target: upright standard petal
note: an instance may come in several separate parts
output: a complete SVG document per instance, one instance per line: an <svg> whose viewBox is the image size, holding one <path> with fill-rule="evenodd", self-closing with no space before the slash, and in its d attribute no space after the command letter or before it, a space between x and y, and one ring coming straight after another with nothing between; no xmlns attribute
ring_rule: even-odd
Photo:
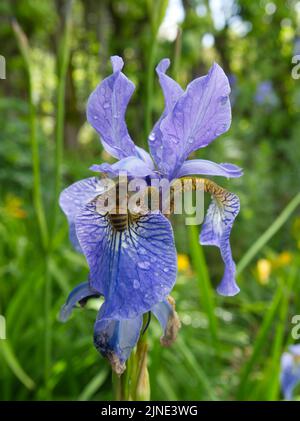
<svg viewBox="0 0 300 421"><path fill-rule="evenodd" d="M200 235L200 243L203 245L207 245L216 246L220 248L221 255L225 265L225 269L223 278L216 291L221 295L228 296L236 295L239 291L235 278L236 268L232 256L230 244L230 235L233 224L236 217L239 212L240 206L239 198L235 195L222 188L210 180L205 180L205 191L209 192L212 196L212 202L209 207L207 213Z"/></svg>
<svg viewBox="0 0 300 421"><path fill-rule="evenodd" d="M129 357L139 338L143 321L143 317L141 316L131 319L116 320L103 318L103 309L101 308L94 327L94 343L96 348L102 355L108 359L111 364L114 371L119 375L123 373L126 367L125 362Z"/></svg>
<svg viewBox="0 0 300 421"><path fill-rule="evenodd" d="M214 162L206 160L200 159L193 159L185 161L179 170L177 174L178 178L189 175L199 175L222 176L228 178L235 178L242 177L243 173L242 169L237 166L233 164L225 163L218 164Z"/></svg>
<svg viewBox="0 0 300 421"><path fill-rule="evenodd" d="M128 132L125 120L125 114L128 103L134 91L134 84L121 72L124 63L121 57L113 56L111 60L113 68L113 74L102 81L89 97L87 107L87 119L101 137L104 146L111 155L118 159L136 155L136 151L135 146Z"/></svg>
<svg viewBox="0 0 300 421"><path fill-rule="evenodd" d="M162 121L173 109L176 103L179 98L184 92L180 85L170 77L165 74L170 65L170 59L162 59L156 68L157 75L158 75L160 84L163 91L165 103L165 109L159 120L158 120L148 138L148 141L151 154L159 168L163 167L162 166L162 153L163 151L162 134L160 130L160 126Z"/></svg>
<svg viewBox="0 0 300 421"><path fill-rule="evenodd" d="M59 317L60 321L65 322L69 317L70 316L73 309L76 305L79 301L79 303L83 303L87 298L95 296L99 296L100 295L96 291L91 288L89 282L83 282L75 287L69 295L66 302L62 308L60 312L60 316Z"/></svg>
<svg viewBox="0 0 300 421"><path fill-rule="evenodd" d="M61 208L67 217L69 223L70 239L74 247L77 251L81 252L81 248L78 242L77 236L75 230L75 219L78 213L82 208L85 205L99 195L104 192L104 187L99 179L95 177L85 179L81 180L64 189L60 195L59 204Z"/></svg>
<svg viewBox="0 0 300 421"><path fill-rule="evenodd" d="M172 228L169 221L161 214L148 214L135 218L129 215L128 227L122 231L117 230L112 223L109 214L103 215L96 212L97 203L91 203L86 206L76 219L76 230L80 244L89 264L91 286L105 297L103 317L117 320L133 318L150 310L153 305L163 300L170 292L175 282L177 269L176 254Z"/></svg>
<svg viewBox="0 0 300 421"><path fill-rule="evenodd" d="M229 129L231 122L231 109L229 99L230 88L228 80L225 74L219 65L215 63L206 76L196 79L190 83L185 92L178 100L173 109L162 121L160 125L160 129L162 136L162 159L159 167L168 178L175 178L179 169L190 153L198 149L206 146L217 137Z"/></svg>

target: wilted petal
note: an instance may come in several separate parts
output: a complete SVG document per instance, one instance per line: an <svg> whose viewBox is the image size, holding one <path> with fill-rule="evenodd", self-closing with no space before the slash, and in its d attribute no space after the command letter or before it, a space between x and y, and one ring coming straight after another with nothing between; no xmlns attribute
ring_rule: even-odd
<svg viewBox="0 0 300 421"><path fill-rule="evenodd" d="M153 171L145 162L145 161L137 157L130 157L124 158L113 164L104 163L99 165L94 165L89 168L93 171L104 173L108 174L110 177L114 177L118 176L120 172L124 173L126 172L128 176L136 177L140 177L142 178L152 174L154 175Z"/></svg>
<svg viewBox="0 0 300 421"><path fill-rule="evenodd" d="M176 175L178 178L189 175L202 175L219 176L223 176L229 178L235 178L239 177L243 175L242 169L237 166L233 164L225 163L218 164L214 162L206 160L200 159L195 159L191 160L188 160L184 162L179 171Z"/></svg>
<svg viewBox="0 0 300 421"><path fill-rule="evenodd" d="M85 205L96 197L104 191L104 187L99 179L95 177L85 179L81 180L64 189L60 195L59 200L59 204L61 208L67 217L69 223L70 239L73 245L76 250L81 252L81 248L78 241L75 229L75 219L78 213L82 208Z"/></svg>
<svg viewBox="0 0 300 421"><path fill-rule="evenodd" d="M101 308L95 324L94 333L94 343L96 348L102 355L108 359L111 364L114 371L119 375L123 373L126 367L125 363L136 344L139 338L139 337L143 321L142 315L132 319L115 320L109 319L104 319L102 316L103 312L103 308Z"/></svg>
<svg viewBox="0 0 300 421"><path fill-rule="evenodd" d="M70 316L73 309L76 305L79 301L79 303L86 299L86 298L94 296L99 296L99 295L96 291L91 288L89 282L83 282L75 287L69 295L66 302L62 308L61 307L60 315L59 317L60 321L65 322L69 317Z"/></svg>
<svg viewBox="0 0 300 421"><path fill-rule="evenodd" d="M96 211L96 203L91 203L86 206L76 219L76 230L79 241L89 265L91 286L105 296L105 313L103 317L113 319L122 319L133 318L150 310L153 305L163 300L170 292L175 282L176 276L176 253L171 225L167 218L160 214L147 214L131 221L124 231L117 231L112 225L108 216L99 215Z"/></svg>
<svg viewBox="0 0 300 421"><path fill-rule="evenodd" d="M163 91L165 103L165 109L159 120L156 123L153 129L148 138L149 147L152 155L155 161L159 168L161 168L162 162L162 134L160 130L160 126L162 121L166 116L167 114L171 112L178 99L184 92L180 85L170 77L165 74L170 65L170 59L162 59L156 68L157 75L158 75L160 84Z"/></svg>
<svg viewBox="0 0 300 421"><path fill-rule="evenodd" d="M225 269L223 278L217 290L220 295L231 296L238 294L239 290L235 280L236 267L232 257L232 254L230 244L230 235L233 224L240 208L239 198L235 195L218 186L218 185L208 180L205 180L205 190L212 195L212 202L209 207L207 213L201 232L200 239L200 243L203 245L209 245L216 246L220 248L221 255L225 265Z"/></svg>
<svg viewBox="0 0 300 421"><path fill-rule="evenodd" d="M198 149L206 146L217 137L229 129L231 121L231 109L229 100L230 86L227 78L220 66L215 63L210 70L207 76L198 78L191 82L183 95L181 95L173 109L163 120L160 125L160 129L163 137L162 140L162 171L170 178L175 177L177 172L190 153Z"/></svg>
<svg viewBox="0 0 300 421"><path fill-rule="evenodd" d="M157 304L152 307L152 311L155 316L159 321L164 332L164 334L161 338L161 344L164 346L170 346L176 339L178 331L180 327L180 321L178 316L175 310L175 301L170 295L167 299Z"/></svg>
<svg viewBox="0 0 300 421"><path fill-rule="evenodd" d="M113 56L111 59L113 67L113 74L102 81L93 92L89 98L87 106L87 118L89 122L99 134L104 142L103 145L113 157L120 159L130 156L136 156L135 146L128 132L125 120L125 114L128 103L134 91L134 85L121 71L123 67L123 61L121 57Z"/></svg>

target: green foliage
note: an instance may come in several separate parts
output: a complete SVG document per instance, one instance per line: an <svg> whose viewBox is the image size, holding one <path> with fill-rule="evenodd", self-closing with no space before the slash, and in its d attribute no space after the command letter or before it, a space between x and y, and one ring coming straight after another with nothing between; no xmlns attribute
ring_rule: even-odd
<svg viewBox="0 0 300 421"><path fill-rule="evenodd" d="M232 162L244 168L245 175L240 179L220 182L240 196L241 210L234 227L231 242L238 269L239 296L229 298L218 297L213 290L222 276L223 265L218 251L213 248L200 248L197 241L198 228L186 228L180 218L174 219L177 248L189 263L180 269L174 293L182 325L178 340L171 349L162 349L158 339L161 333L154 319L149 328L149 372L153 399L210 400L263 399L270 400L281 399L279 383L280 356L291 341L291 317L300 311L300 288L297 282L300 268L299 159L299 129L300 82L291 78L291 62L299 35L299 12L292 1L273 0L276 10L272 12L268 1L235 0L227 11L216 13L204 0L182 1L185 17L176 36L169 40L160 30L168 2L147 0L74 0L70 10L70 1L43 2L3 0L0 5L1 54L7 61L7 80L0 80L0 312L6 319L8 340L0 342L0 399L32 400L47 399L112 399L110 368L93 347L93 326L99 301L92 299L84 310L78 309L68 324L58 323L57 314L67 295L76 284L86 279L88 270L84 257L73 251L69 242L67 223L57 204L58 189L91 174L88 169L91 164L111 160L103 150L94 132L86 123L85 106L89 93L110 70L109 55L119 54L124 58L128 77L135 82L136 90L126 116L131 135L140 146L146 145L146 135L163 108L163 100L154 72L155 65L163 56L173 59L172 74L184 86L195 76L206 73L213 60L219 62L232 81L233 122L230 131L194 156L221 162ZM264 82L272 83L272 95L262 101L257 100L259 85ZM215 41L209 47L204 41L208 39Z"/></svg>

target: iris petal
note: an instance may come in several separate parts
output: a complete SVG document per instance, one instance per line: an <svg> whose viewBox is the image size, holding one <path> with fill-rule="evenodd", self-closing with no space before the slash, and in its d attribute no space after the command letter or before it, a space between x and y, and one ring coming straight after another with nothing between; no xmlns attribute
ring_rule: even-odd
<svg viewBox="0 0 300 421"><path fill-rule="evenodd" d="M175 310L175 302L173 298L169 296L167 299L157 304L152 307L152 311L155 316L158 320L165 334L161 338L161 344L164 346L170 346L175 340L177 336L178 331L180 327L180 323L179 318Z"/></svg>
<svg viewBox="0 0 300 421"><path fill-rule="evenodd" d="M157 75L158 75L160 84L163 91L165 103L165 109L159 120L156 123L151 133L148 138L149 147L152 155L156 163L160 169L163 169L162 154L163 149L162 138L162 134L160 128L161 123L163 120L172 110L177 101L184 91L177 82L172 79L172 78L165 74L170 65L170 59L162 59L156 68Z"/></svg>
<svg viewBox="0 0 300 421"><path fill-rule="evenodd" d="M237 294L239 290L235 280L236 267L232 257L232 255L229 238L234 221L239 212L240 206L239 198L236 195L225 190L209 180L205 180L205 188L212 196L212 202L209 207L207 213L200 235L200 243L203 245L210 245L219 247L223 261L225 265L225 269L223 278L217 289L219 294L227 296L232 296Z"/></svg>
<svg viewBox="0 0 300 421"><path fill-rule="evenodd" d="M281 387L285 400L292 400L293 396L294 390L300 382L300 364L299 360L300 352L300 344L296 344L289 347L289 352L282 353L281 362Z"/></svg>
<svg viewBox="0 0 300 421"><path fill-rule="evenodd" d="M121 71L123 67L123 61L121 57L113 56L111 60L113 67L113 74L108 77L101 82L92 93L89 98L87 106L87 118L89 122L98 133L103 141L104 148L113 156L118 159L136 155L135 145L128 132L125 120L125 114L128 103L134 91L134 85Z"/></svg>
<svg viewBox="0 0 300 421"><path fill-rule="evenodd" d="M78 241L75 229L75 219L77 215L84 205L99 195L104 192L104 187L99 179L95 177L85 179L81 180L64 189L60 195L59 201L59 205L67 217L69 224L70 235L70 239L74 247L77 251L81 252L81 248Z"/></svg>
<svg viewBox="0 0 300 421"><path fill-rule="evenodd" d="M70 316L73 309L76 305L79 302L83 300L88 297L99 295L96 291L91 288L89 282L83 282L75 287L69 295L66 302L62 308L60 312L60 316L59 317L60 321L65 322Z"/></svg>
<svg viewBox="0 0 300 421"><path fill-rule="evenodd" d="M191 160L188 160L184 162L179 171L176 175L176 177L181 177L189 175L202 175L219 176L223 176L229 178L234 178L241 177L243 174L242 169L235 165L227 163L218 164L214 162L206 160L200 159L195 159Z"/></svg>
<svg viewBox="0 0 300 421"><path fill-rule="evenodd" d="M89 203L76 218L76 231L81 246L89 265L91 286L105 297L105 311L104 318L117 319L133 318L150 310L153 305L163 300L170 292L175 282L177 269L176 260L176 253L172 229L169 221L161 214L148 214L131 221L126 229L120 232L114 228L108 215L100 215L96 210L96 203Z"/></svg>
<svg viewBox="0 0 300 421"><path fill-rule="evenodd" d="M110 177L114 177L118 176L120 172L127 172L128 176L137 177L145 177L149 175L154 174L152 170L145 162L145 161L137 157L128 157L124 158L113 164L104 163L100 165L94 165L90 167L91 170L108 174Z"/></svg>
<svg viewBox="0 0 300 421"><path fill-rule="evenodd" d="M102 307L97 318L94 329L94 343L97 350L110 361L113 369L119 375L123 373L125 369L125 363L136 344L139 338L143 320L142 315L132 319L115 320L103 318L103 307Z"/></svg>
<svg viewBox="0 0 300 421"><path fill-rule="evenodd" d="M190 153L198 149L206 146L217 137L229 129L231 122L231 108L229 100L230 86L227 78L220 66L215 63L210 70L207 76L201 77L196 79L189 84L184 94L180 96L173 109L162 121L160 125L160 129L162 136L162 170L167 177L173 178Z"/></svg>

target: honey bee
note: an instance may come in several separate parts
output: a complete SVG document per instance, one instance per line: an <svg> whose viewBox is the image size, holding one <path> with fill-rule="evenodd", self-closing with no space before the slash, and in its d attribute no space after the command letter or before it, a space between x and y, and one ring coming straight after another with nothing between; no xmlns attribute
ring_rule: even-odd
<svg viewBox="0 0 300 421"><path fill-rule="evenodd" d="M126 230L132 222L137 221L141 216L154 211L159 211L169 218L174 213L175 203L177 199L182 197L181 195L188 192L196 192L203 191L212 195L221 206L229 197L232 194L212 181L204 178L190 177L183 177L172 181L167 195L162 196L160 191L155 187L149 186L144 189L140 199L136 202L137 210L128 209L128 200L129 196L126 184L120 182L116 184L101 196L102 204L107 202L114 194L115 201L113 207L103 213L109 220L114 230L118 232L122 232Z"/></svg>

